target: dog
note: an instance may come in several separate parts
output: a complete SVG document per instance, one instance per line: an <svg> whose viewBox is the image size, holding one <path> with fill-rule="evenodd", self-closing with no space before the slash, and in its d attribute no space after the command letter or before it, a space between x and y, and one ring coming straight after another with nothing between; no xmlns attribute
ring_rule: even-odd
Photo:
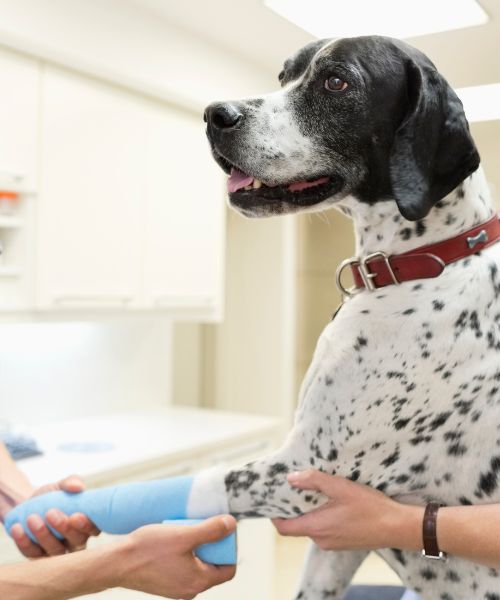
<svg viewBox="0 0 500 600"><path fill-rule="evenodd" d="M313 510L326 500L321 494L297 491L287 483L287 472L315 468L372 486L403 502L422 505L432 501L452 505L500 502L500 244L493 244L447 266L439 276L408 281L380 288L369 285L353 294L322 332L300 391L300 401L293 428L282 447L272 455L224 473L203 473L196 477L190 501L194 508L211 503L216 513L227 510L238 517L291 518ZM388 257L454 237L493 218L495 212L460 100L430 60L418 50L396 39L371 36L312 42L286 61L279 77L282 89L265 96L211 104L204 113L213 157L228 175L229 203L248 217L261 217L336 207L354 220L357 257L383 252ZM378 553L423 600L500 600L500 572L450 556L446 563L427 561L418 553L384 549ZM303 600L339 600L367 552L327 552L312 544L296 598Z"/></svg>

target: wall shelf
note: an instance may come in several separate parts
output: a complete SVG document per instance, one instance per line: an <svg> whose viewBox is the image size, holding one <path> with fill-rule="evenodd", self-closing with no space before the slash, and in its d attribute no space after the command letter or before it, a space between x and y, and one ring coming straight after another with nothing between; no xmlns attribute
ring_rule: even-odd
<svg viewBox="0 0 500 600"><path fill-rule="evenodd" d="M22 226L22 222L19 218L11 216L5 215L0 215L0 229L10 229L19 228Z"/></svg>
<svg viewBox="0 0 500 600"><path fill-rule="evenodd" d="M21 269L17 267L9 266L4 266L0 265L0 277L17 277L21 275Z"/></svg>

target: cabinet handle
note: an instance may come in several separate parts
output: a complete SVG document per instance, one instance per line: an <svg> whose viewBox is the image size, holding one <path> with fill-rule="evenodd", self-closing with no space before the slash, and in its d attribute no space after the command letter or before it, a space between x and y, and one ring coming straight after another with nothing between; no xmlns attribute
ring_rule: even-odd
<svg viewBox="0 0 500 600"><path fill-rule="evenodd" d="M16 183L21 183L26 177L26 175L9 169L4 169L0 168L0 179L4 179L4 178L9 180L9 182Z"/></svg>
<svg viewBox="0 0 500 600"><path fill-rule="evenodd" d="M105 304L113 306L119 305L124 306L133 300L133 295L117 295L95 294L82 295L75 294L73 295L58 295L53 297L53 301L58 304L67 305L83 304L90 305L98 305Z"/></svg>
<svg viewBox="0 0 500 600"><path fill-rule="evenodd" d="M26 174L17 172L9 169L4 169L0 168L0 188L23 195L36 195L36 190L24 187L26 182L27 176Z"/></svg>
<svg viewBox="0 0 500 600"><path fill-rule="evenodd" d="M158 307L168 308L181 306L182 307L191 307L196 308L200 306L212 306L214 302L211 297L203 296L184 296L167 295L154 298L154 304Z"/></svg>

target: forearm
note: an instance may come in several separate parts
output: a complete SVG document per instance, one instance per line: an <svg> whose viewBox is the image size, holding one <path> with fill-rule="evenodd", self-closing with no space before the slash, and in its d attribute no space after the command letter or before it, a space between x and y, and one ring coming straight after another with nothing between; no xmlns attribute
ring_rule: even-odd
<svg viewBox="0 0 500 600"><path fill-rule="evenodd" d="M33 493L33 489L27 478L18 468L15 462L13 461L4 445L0 443L0 519L3 519L4 515L15 505L28 497Z"/></svg>
<svg viewBox="0 0 500 600"><path fill-rule="evenodd" d="M117 572L122 562L120 555L122 548L120 544L111 544L103 547L66 555L0 567L0 597L12 600L63 600L86 594L96 593L115 585L121 575Z"/></svg>
<svg viewBox="0 0 500 600"><path fill-rule="evenodd" d="M494 568L500 568L500 506L496 504L487 505L444 507L439 510L437 524L437 533L440 546L444 552L464 558Z"/></svg>
<svg viewBox="0 0 500 600"><path fill-rule="evenodd" d="M437 538L440 549L445 553L495 568L500 568L500 506L496 504L486 505L443 507L439 509L437 521ZM423 507L404 505L399 505L393 516L388 515L388 519L392 521L391 532L386 545L404 550L419 550L423 548L422 533Z"/></svg>

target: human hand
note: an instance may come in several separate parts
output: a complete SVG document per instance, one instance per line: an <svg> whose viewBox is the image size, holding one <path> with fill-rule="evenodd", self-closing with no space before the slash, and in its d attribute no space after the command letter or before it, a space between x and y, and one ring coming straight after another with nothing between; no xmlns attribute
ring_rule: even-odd
<svg viewBox="0 0 500 600"><path fill-rule="evenodd" d="M356 483L338 476L333 476L317 471L312 470L289 474L288 480L291 485L300 489L320 491L330 499L319 508L305 515L290 520L276 519L272 521L280 534L287 536L309 536L321 549L330 550L378 549L388 547L403 549L419 549L422 543L421 530L424 508L398 503L379 491L367 486Z"/></svg>
<svg viewBox="0 0 500 600"><path fill-rule="evenodd" d="M225 538L235 530L236 522L232 516L213 517L198 525L188 527L164 525L151 525L143 527L131 533L121 543L121 554L116 562L123 567L123 573L118 575L115 585L175 599L190 600L203 591L232 579L236 571L235 566L215 566L204 563L194 555L194 549L203 544L214 542Z"/></svg>
<svg viewBox="0 0 500 600"><path fill-rule="evenodd" d="M40 515L31 515L27 521L31 532L37 540L39 545L33 542L20 524L13 525L11 535L20 551L28 558L38 558L44 556L50 556L62 554L84 548L89 536L97 536L100 532L85 515L78 513L69 516L57 509L52 509L46 513L47 523L63 537L64 541L58 540L46 525ZM43 486L33 491L32 496L37 496L48 492L61 490L72 493L77 493L83 491L85 487L83 481L75 476L71 476L56 483Z"/></svg>

